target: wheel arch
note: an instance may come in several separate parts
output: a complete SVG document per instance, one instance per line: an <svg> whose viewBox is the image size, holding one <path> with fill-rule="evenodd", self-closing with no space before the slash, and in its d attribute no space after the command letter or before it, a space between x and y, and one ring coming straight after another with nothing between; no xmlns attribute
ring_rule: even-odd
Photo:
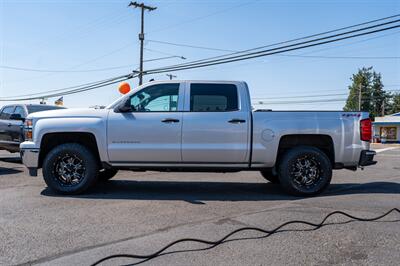
<svg viewBox="0 0 400 266"><path fill-rule="evenodd" d="M309 146L317 148L321 150L329 159L333 168L335 165L335 153L333 140L331 136L323 134L287 134L289 135L284 135L280 137L276 160L276 164L278 165L285 152L292 148L300 146Z"/></svg>
<svg viewBox="0 0 400 266"><path fill-rule="evenodd" d="M77 143L86 147L92 152L100 164L101 159L96 138L94 134L89 132L57 132L55 133L48 133L44 134L41 140L40 146L39 163L39 168L42 168L43 161L47 154L54 148L62 144L71 143Z"/></svg>

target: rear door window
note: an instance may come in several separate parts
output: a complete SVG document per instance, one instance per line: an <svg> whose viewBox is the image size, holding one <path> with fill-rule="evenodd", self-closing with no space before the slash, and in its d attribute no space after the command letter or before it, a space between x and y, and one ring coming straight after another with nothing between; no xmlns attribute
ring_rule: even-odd
<svg viewBox="0 0 400 266"><path fill-rule="evenodd" d="M192 83L190 90L190 112L220 112L235 111L239 109L238 102L238 96L237 87L232 84L208 84Z"/></svg>

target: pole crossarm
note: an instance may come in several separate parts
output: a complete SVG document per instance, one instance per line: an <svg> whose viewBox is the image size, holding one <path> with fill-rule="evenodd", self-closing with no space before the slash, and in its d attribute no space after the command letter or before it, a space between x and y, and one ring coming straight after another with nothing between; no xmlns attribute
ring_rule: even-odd
<svg viewBox="0 0 400 266"><path fill-rule="evenodd" d="M158 8L156 7L154 7L148 6L143 3L139 3L135 1L136 2L130 2L128 6L128 7L132 6L136 8L142 8L146 10L152 11Z"/></svg>

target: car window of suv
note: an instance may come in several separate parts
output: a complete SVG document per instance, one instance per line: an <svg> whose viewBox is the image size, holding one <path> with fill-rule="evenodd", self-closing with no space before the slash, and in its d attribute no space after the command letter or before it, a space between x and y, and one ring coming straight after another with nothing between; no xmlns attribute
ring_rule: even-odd
<svg viewBox="0 0 400 266"><path fill-rule="evenodd" d="M136 112L172 112L177 111L179 90L179 83L173 84L167 83L169 84L160 84L147 87L134 94L131 98L131 105Z"/></svg>
<svg viewBox="0 0 400 266"><path fill-rule="evenodd" d="M220 112L233 111L238 110L238 98L237 87L232 84L191 84L190 93L190 111L195 112Z"/></svg>
<svg viewBox="0 0 400 266"><path fill-rule="evenodd" d="M15 107L13 106L7 106L6 108L5 106L0 115L0 119L8 120L10 116L13 112Z"/></svg>
<svg viewBox="0 0 400 266"><path fill-rule="evenodd" d="M26 117L25 110L20 106L16 106L15 111L14 109L14 114L20 114L22 118L25 118Z"/></svg>

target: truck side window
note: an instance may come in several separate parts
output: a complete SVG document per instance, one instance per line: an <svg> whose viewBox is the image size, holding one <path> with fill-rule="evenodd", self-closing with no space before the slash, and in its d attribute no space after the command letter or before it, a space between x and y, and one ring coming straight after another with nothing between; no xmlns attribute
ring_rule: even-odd
<svg viewBox="0 0 400 266"><path fill-rule="evenodd" d="M4 108L0 115L0 119L7 120L8 120L10 116L13 112L14 110L14 106L8 106Z"/></svg>
<svg viewBox="0 0 400 266"><path fill-rule="evenodd" d="M136 112L172 112L177 111L179 90L179 84L178 83L174 84L161 84L150 86L141 90L135 94L131 98L131 105Z"/></svg>
<svg viewBox="0 0 400 266"><path fill-rule="evenodd" d="M22 118L25 118L26 117L25 112L23 108L19 106L16 106L15 111L14 109L14 114L20 114Z"/></svg>
<svg viewBox="0 0 400 266"><path fill-rule="evenodd" d="M238 110L238 98L237 87L232 84L191 84L190 95L190 111L195 112L219 112L234 111Z"/></svg>

